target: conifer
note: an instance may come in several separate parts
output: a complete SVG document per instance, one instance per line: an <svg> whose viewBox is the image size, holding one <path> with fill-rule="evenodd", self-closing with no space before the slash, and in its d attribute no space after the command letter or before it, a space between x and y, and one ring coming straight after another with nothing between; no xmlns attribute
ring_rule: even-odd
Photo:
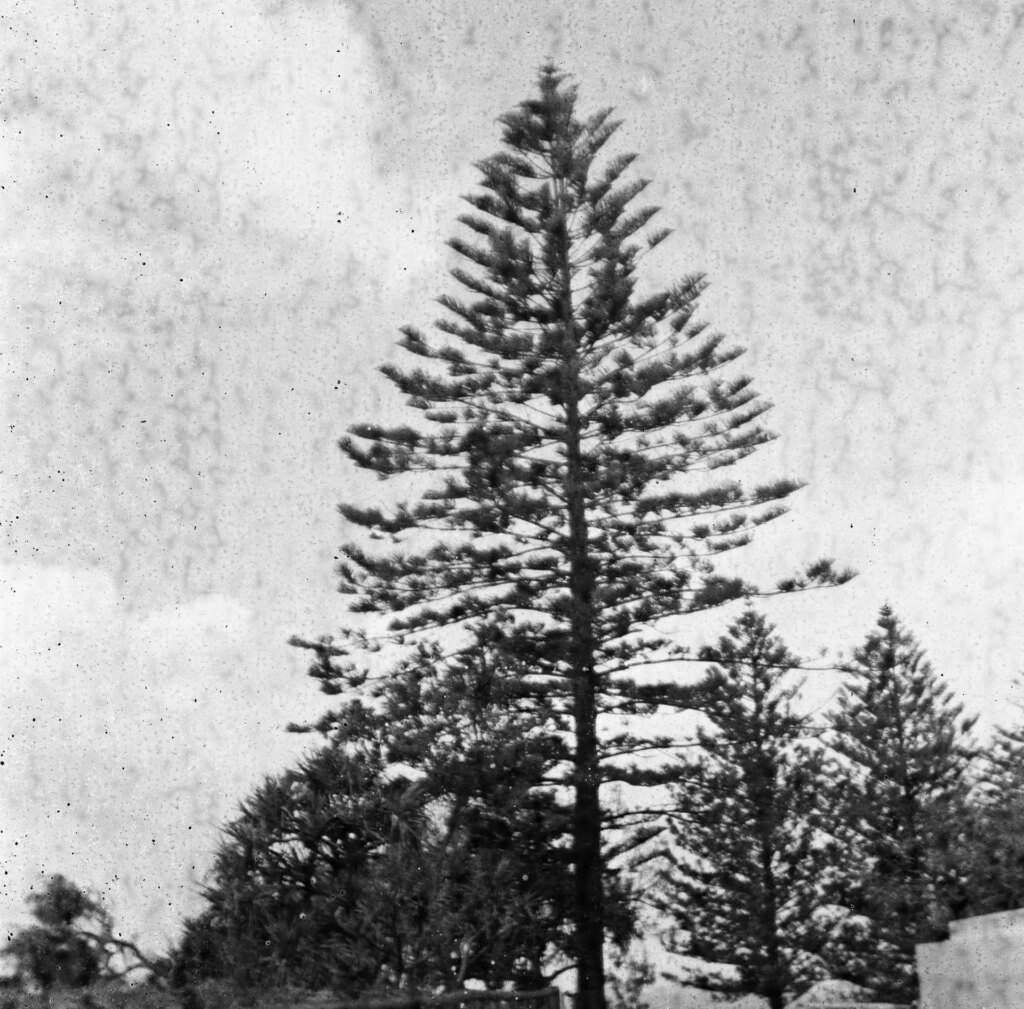
<svg viewBox="0 0 1024 1009"><path fill-rule="evenodd" d="M606 887L611 849L602 845L602 830L610 824L599 791L608 781L651 782L635 759L673 740L617 725L609 716L646 716L664 706L693 707L701 694L675 677L653 680L650 671L686 652L665 633L664 620L706 610L759 591L744 578L716 571L713 558L747 544L757 527L782 515L799 482L785 478L751 487L721 476L775 436L762 423L769 406L733 366L742 352L696 316L705 279L692 273L663 291L641 292L636 275L641 259L670 234L649 227L657 208L636 205L649 180L630 176L634 155L606 153L619 124L608 108L583 118L577 111L577 88L552 66L545 66L534 95L501 117L503 149L478 163L480 188L466 197L465 232L448 243L462 262L450 272L463 294L440 297L445 313L433 336L406 326L399 344L420 366L380 368L420 419L408 425L356 424L340 444L349 461L388 480L402 480L414 500L386 509L348 502L339 507L346 522L369 535L343 546L339 585L355 613L390 614L389 640L403 645L433 635L452 657L483 647L510 657L508 667L520 671L519 704L549 706L551 737L568 740L565 782L573 793L571 827L579 1009L603 1009ZM381 644L350 628L332 638L296 642L318 653L312 671L329 693L353 687L369 674L367 652ZM822 560L770 590L785 591L835 584L850 576Z"/></svg>
<svg viewBox="0 0 1024 1009"><path fill-rule="evenodd" d="M812 920L821 895L817 882L825 856L821 796L821 751L812 745L809 717L796 713L792 703L799 685L791 681L791 670L800 664L760 613L748 609L715 645L702 650L699 657L713 664L708 671L708 727L699 730L697 755L679 761L673 793L672 845L657 902L673 924L665 939L668 950L692 959L682 981L731 996L749 992L761 996L774 1009L824 975ZM705 962L698 970L692 957Z"/></svg>
<svg viewBox="0 0 1024 1009"><path fill-rule="evenodd" d="M564 949L571 901L564 837L565 810L542 780L554 756L532 739L529 720L505 708L499 682L479 656L463 667L461 684L450 667L435 675L431 652L420 649L388 678L378 706L354 697L334 713L328 740L285 773L269 778L241 804L238 816L225 827L205 893L207 908L188 923L175 959L177 981L192 983L203 977L227 977L242 985L277 984L333 989L355 998L381 986L421 991L460 989L468 980L499 989L509 984L537 989L548 982L544 970L553 950Z"/></svg>
<svg viewBox="0 0 1024 1009"><path fill-rule="evenodd" d="M991 913L1019 908L1024 904L1024 723L1019 713L1014 724L996 726L991 743L979 760L977 779L972 795L966 840L959 855L967 875L959 904L954 909L957 917ZM1024 686L1024 678L1018 677L1017 687Z"/></svg>
<svg viewBox="0 0 1024 1009"><path fill-rule="evenodd" d="M832 722L831 745L839 759L833 776L838 785L836 835L844 850L837 900L853 912L841 926L836 952L836 971L894 1001L912 1001L916 997L915 944L945 937L957 885L955 860L949 855L961 845L974 751L969 736L973 723L929 664L918 642L886 605L880 612L876 628L855 651L848 668L851 679L840 696Z"/></svg>

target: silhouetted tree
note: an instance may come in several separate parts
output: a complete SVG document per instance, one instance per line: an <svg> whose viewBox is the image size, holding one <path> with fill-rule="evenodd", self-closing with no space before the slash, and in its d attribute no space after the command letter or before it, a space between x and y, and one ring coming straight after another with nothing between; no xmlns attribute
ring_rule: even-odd
<svg viewBox="0 0 1024 1009"><path fill-rule="evenodd" d="M19 975L47 989L55 986L84 987L99 979L120 977L143 968L159 979L167 970L165 961L145 955L135 943L115 934L112 916L99 900L62 875L54 874L42 888L29 894L28 901L35 923L17 931L6 945L6 952L15 956Z"/></svg>
<svg viewBox="0 0 1024 1009"><path fill-rule="evenodd" d="M991 744L979 757L977 781L973 790L967 825L969 833L958 854L966 876L958 902L952 907L956 918L1024 907L1024 722L1019 717L1015 724L996 727ZM1024 687L1024 679L1018 678L1017 687Z"/></svg>
<svg viewBox="0 0 1024 1009"><path fill-rule="evenodd" d="M851 680L840 696L829 741L838 758L832 777L838 783L836 835L843 847L836 901L852 911L837 924L832 970L897 1001L912 1001L918 989L913 957L915 943L944 937L962 871L951 856L962 843L973 749L968 735L975 719L966 718L926 659L917 642L886 605L881 611L876 628L854 653L848 670Z"/></svg>
<svg viewBox="0 0 1024 1009"><path fill-rule="evenodd" d="M421 647L375 689L372 706L352 699L321 725L329 741L290 772L268 780L242 806L241 815L227 826L206 894L210 906L188 925L178 953L177 981L184 984L205 976L228 976L245 985L275 983L334 988L355 997L372 988L453 989L473 980L492 986L542 986L545 960L565 944L571 889L565 844L567 813L543 779L560 752L545 748L549 739L506 702L505 688L519 679L505 677L480 653L457 664L437 662L437 649Z"/></svg>
<svg viewBox="0 0 1024 1009"><path fill-rule="evenodd" d="M660 779L632 763L669 742L642 727L604 732L609 716L647 716L662 706L693 707L701 696L672 679L653 682L650 667L685 651L657 628L667 618L699 612L758 591L742 578L715 573L712 558L748 543L755 528L785 512L780 503L801 486L789 479L752 487L714 477L773 439L760 420L768 408L745 376L728 370L742 352L695 318L704 279L692 274L663 292L639 293L636 274L640 259L670 232L646 230L656 208L633 206L648 181L627 178L634 156L603 154L619 124L607 109L580 119L575 89L553 67L545 67L535 94L502 118L503 149L478 163L482 188L466 198L472 211L458 219L478 241L455 238L449 244L464 263L451 271L467 300L442 296L441 341L406 326L400 346L425 366L381 368L421 419L420 425L357 424L340 445L351 462L386 479L401 478L416 501L387 510L344 502L340 513L376 543L343 545L339 584L354 612L391 614L390 639L400 645L443 630L449 656L486 646L512 657L524 680L519 703L554 705L570 739L565 783L571 787L575 947L579 1009L603 1009L609 847L600 790L609 780L648 784ZM319 653L313 674L332 692L364 681L371 639L347 628L337 637L302 643ZM775 592L833 584L848 577L825 560L780 583Z"/></svg>
<svg viewBox="0 0 1024 1009"><path fill-rule="evenodd" d="M786 675L799 664L761 614L748 609L715 645L701 650L700 657L713 664L708 672L706 713L711 725L698 731L699 752L677 764L672 829L673 844L662 880L658 903L675 924L665 941L670 952L705 961L705 967L687 967L683 981L728 994L754 993L766 999L771 1009L782 1009L785 999L824 975L813 917L823 898L817 882L825 861L820 751L808 745L809 719L793 711L792 701L798 687Z"/></svg>

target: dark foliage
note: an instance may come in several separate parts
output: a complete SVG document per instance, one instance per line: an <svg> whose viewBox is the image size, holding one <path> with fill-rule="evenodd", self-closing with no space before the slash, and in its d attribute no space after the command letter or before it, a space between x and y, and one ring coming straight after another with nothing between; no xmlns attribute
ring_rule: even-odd
<svg viewBox="0 0 1024 1009"><path fill-rule="evenodd" d="M517 683L480 657L456 665L438 662L437 650L423 647L374 690L373 705L351 700L324 725L330 740L291 772L269 780L243 804L240 816L227 827L206 894L210 907L189 925L177 956L179 984L207 977L231 977L241 985L276 984L331 988L353 997L374 989L398 987L420 991L458 989L468 980L530 988L544 986L544 961L564 943L570 895L565 813L543 781L559 751L550 751L550 739L506 704L506 686Z"/></svg>
<svg viewBox="0 0 1024 1009"><path fill-rule="evenodd" d="M997 727L992 742L979 762L978 778L972 797L967 840L958 854L966 876L961 892L953 908L954 916L959 917L1016 909L1024 906L1024 727L1019 718L1015 725ZM1024 682L1019 678L1016 685L1023 686Z"/></svg>
<svg viewBox="0 0 1024 1009"><path fill-rule="evenodd" d="M635 273L642 258L669 234L646 228L657 210L635 204L648 181L629 176L634 156L605 152L619 125L608 109L580 118L576 88L550 66L540 73L537 93L502 118L503 149L478 163L482 181L460 221L468 235L449 242L464 264L451 271L463 294L438 299L448 314L436 323L439 339L407 326L400 344L420 365L382 367L418 421L402 425L358 424L340 444L349 461L383 478L400 480L417 499L389 510L344 503L340 513L372 541L343 545L339 584L355 613L390 614L390 640L403 644L444 629L452 662L481 646L502 653L523 676L517 703L527 710L541 701L555 711L560 740L568 748L563 780L571 789L575 946L581 1009L598 1009L604 1001L603 949L610 911L605 888L609 877L600 786L611 780L647 785L661 779L635 760L673 742L636 728L609 735L602 731L607 715L646 717L661 707L699 707L703 695L676 679L652 681L651 667L686 652L657 629L663 619L699 612L757 592L745 579L716 572L712 559L748 543L755 529L785 512L781 503L801 486L789 479L750 488L718 475L774 438L762 423L769 406L732 366L742 352L696 318L703 278L689 275L666 290L641 294ZM348 629L335 638L299 643L319 654L312 672L330 694L365 682L371 638ZM835 584L849 576L824 560L779 583L774 592ZM650 834L650 825L639 815L637 844ZM420 473L435 478L428 490Z"/></svg>
<svg viewBox="0 0 1024 1009"><path fill-rule="evenodd" d="M888 607L883 607L875 630L855 652L849 670L852 680L841 695L832 723L831 744L838 758L834 780L840 783L835 799L837 817L836 834L843 850L837 873L836 901L852 910L836 929L832 959L834 974L864 985L893 1001L913 1001L917 992L914 944L945 937L952 906L962 891L963 871L959 856L964 849L972 749L968 735L974 720L962 718L962 708L934 672L917 643Z"/></svg>
<svg viewBox="0 0 1024 1009"><path fill-rule="evenodd" d="M28 903L36 923L18 931L6 945L6 952L15 956L20 978L33 981L45 990L57 986L73 988L85 987L102 978L118 978L142 967L160 977L168 967L163 961L150 959L133 943L115 934L111 915L99 900L62 875L56 874L50 878L42 889L29 894Z"/></svg>
<svg viewBox="0 0 1024 1009"><path fill-rule="evenodd" d="M674 797L673 841L658 903L675 926L665 939L669 951L705 961L705 967L683 970L683 981L730 995L752 993L764 997L773 1009L823 975L813 917L821 898L817 880L825 861L820 750L810 745L808 719L793 712L791 703L797 688L786 676L798 663L761 615L748 609L714 647L705 648L700 656L709 662L706 711L711 725L699 731L700 752L678 765Z"/></svg>

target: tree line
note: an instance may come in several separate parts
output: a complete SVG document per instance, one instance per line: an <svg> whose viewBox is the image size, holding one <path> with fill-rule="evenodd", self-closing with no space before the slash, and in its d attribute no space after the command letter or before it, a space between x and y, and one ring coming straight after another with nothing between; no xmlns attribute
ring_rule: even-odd
<svg viewBox="0 0 1024 1009"><path fill-rule="evenodd" d="M653 924L665 949L680 956L674 975L681 982L727 994L759 993L775 1009L820 978L841 978L872 989L878 998L909 1003L915 995L914 944L944 938L950 919L1024 904L1024 726L997 730L992 748L980 751L971 736L972 723L888 606L845 667L836 700L827 712L804 713L797 699L800 664L761 613L747 608L699 658L708 665L700 683L709 696L691 747L662 767L659 802L630 789L631 801L609 811L602 851L606 894L605 936L621 950ZM537 725L516 712L503 692L510 682L482 660L454 684L439 677L437 664L408 664L405 678L381 683L379 711L354 700L337 710L345 734L324 723L324 741L293 769L265 781L226 829L206 894L207 910L187 923L176 961L182 979L225 975L243 984L293 983L336 988L353 996L378 988L457 989L470 979L492 986L542 987L575 962L570 792L549 782L560 755L535 745Z"/></svg>
<svg viewBox="0 0 1024 1009"><path fill-rule="evenodd" d="M833 721L820 731L794 710L790 672L799 665L754 609L748 608L716 646L700 649L685 637L686 616L783 593L836 588L854 575L825 557L759 585L738 574L737 557L759 528L781 517L801 482L785 477L749 485L735 476L745 459L772 441L766 403L737 364L744 351L700 319L701 274L652 291L638 281L638 267L671 233L651 226L658 208L636 204L649 183L631 174L635 156L607 150L620 125L608 108L583 116L574 83L546 65L531 96L501 118L502 148L476 164L481 179L450 243L456 292L437 299L445 313L428 333L407 325L399 345L414 365L380 367L402 398L384 411L393 421L356 423L339 445L350 464L384 483L338 506L351 537L338 551L338 579L351 619L335 634L293 643L312 652L311 674L337 705L311 726L322 740L297 766L262 783L224 832L200 916L189 922L175 960L180 976L223 975L262 984L284 979L358 994L379 987L456 988L468 981L536 987L563 969L575 970L578 1009L605 1009L607 942L623 948L638 929L639 907L651 899L671 922L669 949L727 967L687 976L710 987L761 992L775 1005L820 970L868 980L879 992L912 993L907 943L970 903L956 891L965 823L940 813L977 798L966 726L908 635L888 610L858 653ZM1004 860L970 847L970 871L1009 893ZM905 718L914 704L933 721L913 727ZM950 858L939 880L938 850ZM879 750L897 738L905 752ZM988 793L1004 787L993 770Z"/></svg>
<svg viewBox="0 0 1024 1009"><path fill-rule="evenodd" d="M880 999L908 1002L915 998L914 944L944 938L950 919L1024 904L1024 721L996 731L991 745L981 750L972 738L972 723L924 656L913 636L887 607L844 667L838 696L826 712L800 710L800 664L762 614L748 607L700 657L709 698L689 748L669 761L658 808L622 807L648 826L639 845L634 827L606 831L606 935L621 959L633 939L654 927L662 946L679 958L672 977L725 995L759 994L775 1009L822 978L841 978L872 989ZM116 934L101 903L59 876L31 900L37 924L18 933L8 945L26 975L44 984L85 984L143 966L180 988L219 978L239 987L329 988L354 998L375 992L459 990L471 981L495 988L540 989L574 964L570 794L547 783L554 755L541 752L504 692L511 682L482 660L451 681L421 654L376 689L378 705L352 698L334 714L348 724L343 738L325 723L321 741L294 767L263 780L224 828L199 914L188 920L169 958L148 958Z"/></svg>

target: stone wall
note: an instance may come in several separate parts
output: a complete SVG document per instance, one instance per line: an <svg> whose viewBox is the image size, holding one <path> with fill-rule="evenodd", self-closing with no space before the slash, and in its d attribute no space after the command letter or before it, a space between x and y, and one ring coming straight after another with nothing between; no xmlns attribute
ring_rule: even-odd
<svg viewBox="0 0 1024 1009"><path fill-rule="evenodd" d="M952 922L949 940L917 945L917 965L920 982L920 1009L1019 1009L1024 1006L1024 908Z"/></svg>

